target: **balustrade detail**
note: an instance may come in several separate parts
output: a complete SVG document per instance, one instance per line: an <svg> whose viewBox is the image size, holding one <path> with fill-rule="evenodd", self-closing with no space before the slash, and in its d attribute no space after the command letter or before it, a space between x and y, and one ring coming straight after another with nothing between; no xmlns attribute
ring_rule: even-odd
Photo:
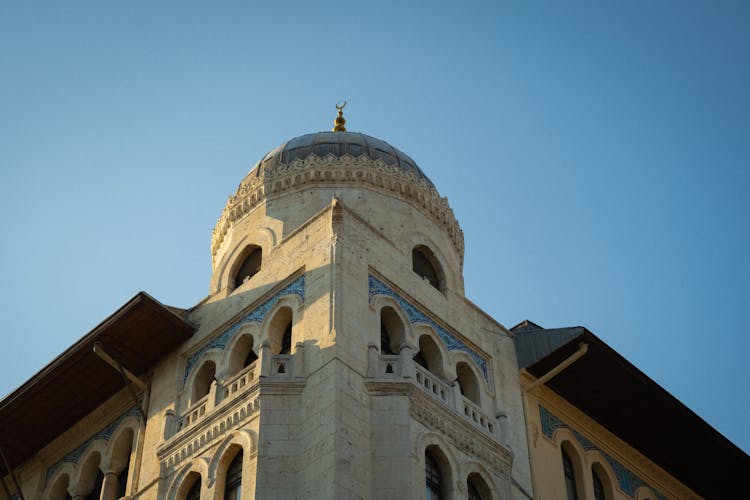
<svg viewBox="0 0 750 500"><path fill-rule="evenodd" d="M420 389L441 402L471 423L485 432L500 438L500 427L494 418L482 411L481 407L462 395L457 383L450 385L434 374L420 365L414 363L409 359L411 366L405 368L403 357L398 355L377 355L376 369L370 375L382 379L406 379L417 385ZM409 377L404 374L410 369L414 371L414 377Z"/></svg>

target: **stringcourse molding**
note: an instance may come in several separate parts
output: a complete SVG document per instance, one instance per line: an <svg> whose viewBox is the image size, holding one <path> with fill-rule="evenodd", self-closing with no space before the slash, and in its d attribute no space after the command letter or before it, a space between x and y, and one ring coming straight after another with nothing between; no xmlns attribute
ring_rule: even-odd
<svg viewBox="0 0 750 500"><path fill-rule="evenodd" d="M365 155L356 157L349 155L320 157L311 153L306 159L296 159L288 164L280 164L267 169L260 169L257 164L241 183L234 195L230 196L224 209L213 231L211 249L214 260L226 236L234 224L267 199L276 196L318 184L360 186L384 193L406 202L415 207L445 229L453 244L462 266L464 255L464 240L463 233L446 198L441 196L430 183L399 167L386 164L383 160L373 160Z"/></svg>

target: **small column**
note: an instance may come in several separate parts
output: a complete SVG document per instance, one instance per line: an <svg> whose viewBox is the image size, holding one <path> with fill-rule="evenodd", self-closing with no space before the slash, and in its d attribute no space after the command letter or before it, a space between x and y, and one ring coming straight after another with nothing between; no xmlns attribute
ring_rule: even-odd
<svg viewBox="0 0 750 500"><path fill-rule="evenodd" d="M412 348L409 344L405 342L400 346L399 353L399 360L401 367L402 378L415 378L416 376L412 352Z"/></svg>
<svg viewBox="0 0 750 500"><path fill-rule="evenodd" d="M270 344L266 339L261 345L259 351L259 358L258 362L260 366L260 377L267 377L271 375L272 363L272 356L271 351Z"/></svg>
<svg viewBox="0 0 750 500"><path fill-rule="evenodd" d="M165 413L165 417L164 438L165 440L169 438L176 433L175 425L176 423L175 420L175 413L173 409L168 409Z"/></svg>
<svg viewBox="0 0 750 500"><path fill-rule="evenodd" d="M305 363L304 354L305 356L304 346L303 342L297 342L295 345L295 350L292 362L293 366L292 375L296 377L305 377Z"/></svg>
<svg viewBox="0 0 750 500"><path fill-rule="evenodd" d="M460 385L456 379L451 382L450 384L453 394L453 405L454 409L458 411L459 413L464 414L464 410L463 395L462 396Z"/></svg>
<svg viewBox="0 0 750 500"><path fill-rule="evenodd" d="M100 500L117 500L116 493L117 495L118 478L118 474L113 471L109 471L104 474L101 491Z"/></svg>
<svg viewBox="0 0 750 500"><path fill-rule="evenodd" d="M507 413L503 412L496 412L496 418L498 429L498 435L501 442L507 444L509 441L509 433Z"/></svg>
<svg viewBox="0 0 750 500"><path fill-rule="evenodd" d="M215 408L217 401L217 392L218 384L215 379L211 382L208 396L206 402L206 413L210 412Z"/></svg>
<svg viewBox="0 0 750 500"><path fill-rule="evenodd" d="M368 346L367 361L368 359L367 374L367 378L374 378L378 377L379 367L379 350L378 346L374 343L369 343Z"/></svg>

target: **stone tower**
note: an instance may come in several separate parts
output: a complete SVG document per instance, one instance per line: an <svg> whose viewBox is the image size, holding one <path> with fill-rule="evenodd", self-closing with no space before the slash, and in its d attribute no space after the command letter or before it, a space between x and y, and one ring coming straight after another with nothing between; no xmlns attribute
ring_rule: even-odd
<svg viewBox="0 0 750 500"><path fill-rule="evenodd" d="M465 298L462 271L464 251L463 234L448 203L411 158L385 142L360 133L337 131L303 135L280 145L260 160L232 194L213 232L211 295L191 312L190 319L201 327L175 363L154 378L164 382L155 392L164 396L157 406L169 407L179 389L173 410L168 410L167 441L159 447L159 459L170 481L169 491L179 491L190 475L206 474L203 485L221 488L221 451L210 447L229 434L245 435L242 489L250 498L419 498L425 496L427 464L437 468L445 498L466 498L470 491L484 498L512 498L515 482L529 484L520 394L513 344L505 329Z"/></svg>
<svg viewBox="0 0 750 500"><path fill-rule="evenodd" d="M116 498L122 493L145 499L340 499L475 498L490 499L527 498L531 482L514 344L508 331L464 297L463 270L464 236L447 201L410 157L383 141L361 133L345 132L341 112L335 131L303 135L282 144L260 160L231 195L213 231L210 295L188 311L169 308L142 294L69 351L90 357L89 339L126 366L134 344L114 337L113 327L123 332L154 330L138 342L164 340L152 363L136 371L141 409L123 389L91 398L85 418L46 447L40 472L24 472L46 498ZM105 376L110 368L93 358L91 364ZM128 319L131 308L144 314L137 324ZM152 326L156 320L165 325L158 333Z"/></svg>

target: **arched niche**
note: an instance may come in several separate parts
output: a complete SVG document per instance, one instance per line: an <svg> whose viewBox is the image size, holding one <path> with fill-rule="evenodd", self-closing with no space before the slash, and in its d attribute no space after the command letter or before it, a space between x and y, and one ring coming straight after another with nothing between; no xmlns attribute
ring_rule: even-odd
<svg viewBox="0 0 750 500"><path fill-rule="evenodd" d="M560 443L560 456L563 485L567 500L572 500L583 499L585 494L583 467L582 456L576 446L571 441L565 440Z"/></svg>
<svg viewBox="0 0 750 500"><path fill-rule="evenodd" d="M481 408L481 388L479 380L476 373L468 363L464 361L459 361L456 365L456 378L462 395Z"/></svg>
<svg viewBox="0 0 750 500"><path fill-rule="evenodd" d="M414 356L414 361L421 366L442 379L445 379L446 372L445 365L445 354L440 346L440 341L436 339L430 334L425 332L420 334L418 341L418 351Z"/></svg>
<svg viewBox="0 0 750 500"><path fill-rule="evenodd" d="M86 457L79 463L71 490L75 492L75 496L80 496L86 499L98 499L101 493L104 476L101 466L101 460L102 454L100 449L93 449L83 456ZM103 447L103 442L99 442L97 448Z"/></svg>
<svg viewBox="0 0 750 500"><path fill-rule="evenodd" d="M492 491L486 480L482 476L479 472L471 472L467 478L467 484L468 500L493 500Z"/></svg>
<svg viewBox="0 0 750 500"><path fill-rule="evenodd" d="M261 246L254 244L249 244L240 252L231 267L230 273L231 285L232 289L238 288L262 270L263 251Z"/></svg>
<svg viewBox="0 0 750 500"><path fill-rule="evenodd" d="M216 373L216 365L214 361L210 360L204 360L196 371L192 381L192 385L190 391L190 404L191 406L204 397L209 393L213 381Z"/></svg>
<svg viewBox="0 0 750 500"><path fill-rule="evenodd" d="M270 346L271 353L275 355L284 354L291 354L293 321L293 311L291 307L287 305L282 305L276 309L268 322L266 329L266 338Z"/></svg>
<svg viewBox="0 0 750 500"><path fill-rule="evenodd" d="M226 374L230 376L235 374L254 363L258 359L257 350L258 346L254 335L245 329L236 336L236 337L226 348L225 363L225 367Z"/></svg>
<svg viewBox="0 0 750 500"><path fill-rule="evenodd" d="M443 268L435 254L430 248L424 245L418 245L412 248L412 270L424 280L436 289L442 292L446 289L445 276Z"/></svg>
<svg viewBox="0 0 750 500"><path fill-rule="evenodd" d="M591 466L594 497L594 500L613 500L613 485L612 476L606 467L600 461L594 461Z"/></svg>
<svg viewBox="0 0 750 500"><path fill-rule="evenodd" d="M68 491L70 484L70 475L67 473L63 473L56 476L52 481L47 493L44 497L49 500L69 500L72 498Z"/></svg>
<svg viewBox="0 0 750 500"><path fill-rule="evenodd" d="M380 308L380 350L382 354L398 354L400 348L406 341L406 327L401 317L397 312L395 308L389 305Z"/></svg>
<svg viewBox="0 0 750 500"><path fill-rule="evenodd" d="M443 500L453 498L453 489L454 475L452 466L446 454L439 445L433 444L426 447L424 453L425 488L427 495L427 500Z"/></svg>

